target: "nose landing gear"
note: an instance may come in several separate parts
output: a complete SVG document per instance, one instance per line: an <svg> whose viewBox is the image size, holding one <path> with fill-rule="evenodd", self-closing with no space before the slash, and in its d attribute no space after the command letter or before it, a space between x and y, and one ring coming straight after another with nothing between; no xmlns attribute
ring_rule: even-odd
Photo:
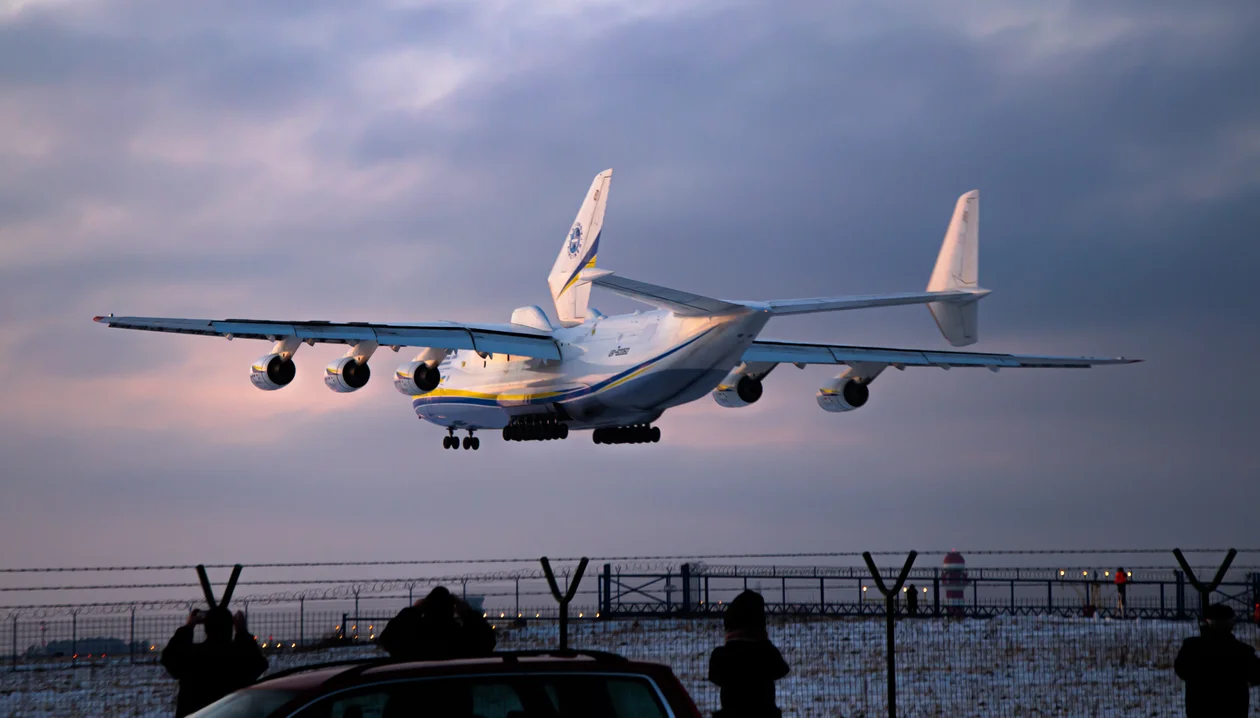
<svg viewBox="0 0 1260 718"><path fill-rule="evenodd" d="M448 429L448 436L443 438L443 449L459 449L461 446L461 440L454 436L454 429ZM473 430L469 429L468 436L462 440L462 448L465 450L478 450L480 445L479 439L473 435Z"/></svg>

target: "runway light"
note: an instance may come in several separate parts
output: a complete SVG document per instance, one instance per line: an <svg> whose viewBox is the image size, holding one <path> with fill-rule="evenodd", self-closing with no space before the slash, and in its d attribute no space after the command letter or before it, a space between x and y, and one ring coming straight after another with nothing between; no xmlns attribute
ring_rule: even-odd
<svg viewBox="0 0 1260 718"><path fill-rule="evenodd" d="M374 627L373 625L369 625L369 629L370 631L374 629Z"/></svg>
<svg viewBox="0 0 1260 718"><path fill-rule="evenodd" d="M595 615L596 618L598 618L600 617L600 613L598 611Z"/></svg>
<svg viewBox="0 0 1260 718"><path fill-rule="evenodd" d="M483 612L483 618L487 618L488 616L488 612Z"/></svg>
<svg viewBox="0 0 1260 718"><path fill-rule="evenodd" d="M1110 573L1109 571L1105 571L1104 575L1106 576L1104 577L1110 577Z"/></svg>
<svg viewBox="0 0 1260 718"><path fill-rule="evenodd" d="M501 612L500 617L500 618L504 618L505 617L505 613Z"/></svg>
<svg viewBox="0 0 1260 718"><path fill-rule="evenodd" d="M925 595L928 591L928 590L926 587L922 589L922 590Z"/></svg>
<svg viewBox="0 0 1260 718"><path fill-rule="evenodd" d="M579 614L579 618L580 618L584 617L584 613L580 612Z"/></svg>
<svg viewBox="0 0 1260 718"><path fill-rule="evenodd" d="M865 592L867 591L867 587L866 586L862 586L862 591Z"/></svg>
<svg viewBox="0 0 1260 718"><path fill-rule="evenodd" d="M518 612L517 618L522 618L523 616L523 614Z"/></svg>
<svg viewBox="0 0 1260 718"><path fill-rule="evenodd" d="M291 648L296 648L296 643L292 643L291 646Z"/></svg>
<svg viewBox="0 0 1260 718"><path fill-rule="evenodd" d="M1064 576L1065 575L1065 571L1064 570L1060 570L1059 573L1060 576Z"/></svg>
<svg viewBox="0 0 1260 718"><path fill-rule="evenodd" d="M1132 572L1130 571L1128 572L1126 572L1126 577L1131 578L1132 576Z"/></svg>
<svg viewBox="0 0 1260 718"><path fill-rule="evenodd" d="M907 592L908 590L907 586L902 588L903 593Z"/></svg>
<svg viewBox="0 0 1260 718"><path fill-rule="evenodd" d="M536 618L540 618L541 613L537 613L536 616Z"/></svg>
<svg viewBox="0 0 1260 718"><path fill-rule="evenodd" d="M374 640L374 633L369 635L369 640Z"/></svg>
<svg viewBox="0 0 1260 718"><path fill-rule="evenodd" d="M1088 571L1084 571L1083 570L1082 575L1087 577L1088 575Z"/></svg>
<svg viewBox="0 0 1260 718"><path fill-rule="evenodd" d="M261 647L263 648L267 648L268 646L268 644L267 643L263 643Z"/></svg>

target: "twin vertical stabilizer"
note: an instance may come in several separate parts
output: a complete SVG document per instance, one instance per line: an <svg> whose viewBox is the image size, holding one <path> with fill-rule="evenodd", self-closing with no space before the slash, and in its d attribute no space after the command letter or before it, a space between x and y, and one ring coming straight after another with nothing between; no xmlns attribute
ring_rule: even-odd
<svg viewBox="0 0 1260 718"><path fill-rule="evenodd" d="M972 190L959 198L943 241L937 261L927 286L928 291L956 290L975 293L974 299L968 298L963 301L931 302L928 306L943 336L954 346L970 345L978 341L978 300L988 293L978 285L978 248L979 190Z"/></svg>
<svg viewBox="0 0 1260 718"><path fill-rule="evenodd" d="M560 324L566 327L580 325L586 317L591 284L587 282L579 282L578 277L582 270L595 267L604 214L613 170L609 168L595 177L576 217L564 240L561 250L548 279Z"/></svg>

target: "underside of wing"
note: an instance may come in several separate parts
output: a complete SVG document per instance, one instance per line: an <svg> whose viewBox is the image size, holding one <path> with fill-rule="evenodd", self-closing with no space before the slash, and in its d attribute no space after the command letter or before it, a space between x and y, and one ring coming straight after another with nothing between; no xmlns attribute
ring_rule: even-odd
<svg viewBox="0 0 1260 718"><path fill-rule="evenodd" d="M304 343L355 344L363 342L375 342L382 346L428 347L446 349L463 349L545 359L561 359L558 345L548 333L517 326L480 325L445 322L400 325L351 322L337 323L322 321L279 321L236 319L214 320L174 318L102 316L93 320L114 328L274 341L295 338Z"/></svg>
<svg viewBox="0 0 1260 718"><path fill-rule="evenodd" d="M995 370L1003 368L1085 368L1101 365L1134 363L1142 360L1121 357L1111 358L1071 357L906 349L758 340L746 350L742 358L746 362L769 362L803 364L852 365L882 365L903 368L907 366L924 366L945 368L960 367L983 367Z"/></svg>

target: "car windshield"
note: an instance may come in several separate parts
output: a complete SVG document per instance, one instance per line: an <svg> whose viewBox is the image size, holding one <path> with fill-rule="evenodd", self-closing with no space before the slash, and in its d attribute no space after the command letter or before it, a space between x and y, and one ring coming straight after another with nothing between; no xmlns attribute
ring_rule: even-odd
<svg viewBox="0 0 1260 718"><path fill-rule="evenodd" d="M297 691L257 688L250 688L233 693L192 714L188 718L267 718L276 710L299 695Z"/></svg>

